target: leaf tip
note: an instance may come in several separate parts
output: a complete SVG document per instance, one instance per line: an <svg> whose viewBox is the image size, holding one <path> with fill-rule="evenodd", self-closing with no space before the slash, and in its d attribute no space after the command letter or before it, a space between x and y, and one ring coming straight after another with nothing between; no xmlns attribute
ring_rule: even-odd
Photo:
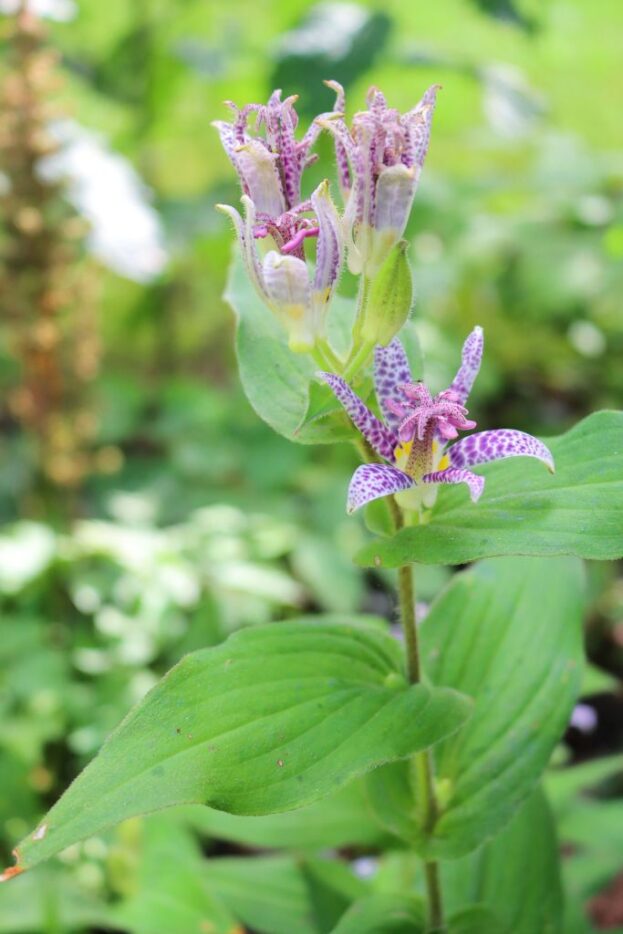
<svg viewBox="0 0 623 934"><path fill-rule="evenodd" d="M15 866L9 867L0 874L0 882L6 882L19 875L25 871L25 869L17 864ZM12 852L18 864L19 862L19 855L17 849Z"/></svg>

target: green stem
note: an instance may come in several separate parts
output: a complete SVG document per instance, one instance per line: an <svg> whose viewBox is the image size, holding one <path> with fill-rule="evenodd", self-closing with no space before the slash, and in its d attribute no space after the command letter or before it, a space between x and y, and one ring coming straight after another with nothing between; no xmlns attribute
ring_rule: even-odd
<svg viewBox="0 0 623 934"><path fill-rule="evenodd" d="M358 374L361 369L366 365L374 349L374 344L367 343L363 343L348 362L342 374L344 380L349 381Z"/></svg>
<svg viewBox="0 0 623 934"><path fill-rule="evenodd" d="M411 565L402 565L398 572L399 596L401 620L405 641L409 682L415 684L421 681L421 666L416 619L416 608L412 569ZM431 832L439 815L439 808L435 792L432 755L428 749L414 755L413 760L417 790L417 795L422 825L425 832ZM433 860L424 860L424 864L428 909L428 931L441 932L445 931L440 875L438 862ZM393 497L391 497L391 511L396 529L402 528L404 522L401 510Z"/></svg>
<svg viewBox="0 0 623 934"><path fill-rule="evenodd" d="M324 349L317 343L310 352L310 354L317 365L324 371L333 371L333 366L325 354Z"/></svg>
<svg viewBox="0 0 623 934"><path fill-rule="evenodd" d="M318 346L329 364L332 371L336 373L341 373L344 367L344 362L340 358L333 350L333 349L327 340L323 339L318 342Z"/></svg>

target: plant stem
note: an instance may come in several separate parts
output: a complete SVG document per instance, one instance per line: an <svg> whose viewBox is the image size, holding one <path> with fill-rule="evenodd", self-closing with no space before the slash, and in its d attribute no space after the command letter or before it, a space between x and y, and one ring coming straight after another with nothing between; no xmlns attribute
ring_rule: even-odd
<svg viewBox="0 0 623 934"><path fill-rule="evenodd" d="M336 373L341 373L344 366L344 362L340 358L335 352L327 340L323 339L318 342L318 345L327 361L330 365L331 370Z"/></svg>
<svg viewBox="0 0 623 934"><path fill-rule="evenodd" d="M400 566L398 573L399 595L401 620L405 641L407 660L407 670L410 683L415 684L421 681L421 664L416 621L416 607L411 564ZM414 755L413 760L422 827L425 832L432 830L439 814L439 809L436 797L433 774L433 760L429 750L425 750ZM438 861L424 859L424 864L428 909L428 929L432 932L441 932L445 931L441 886ZM393 496L390 500L390 510L397 530L404 524L401 510Z"/></svg>
<svg viewBox="0 0 623 934"><path fill-rule="evenodd" d="M345 380L349 381L358 374L361 369L366 365L374 349L374 345L369 343L363 343L357 351L351 358L347 364L342 375Z"/></svg>

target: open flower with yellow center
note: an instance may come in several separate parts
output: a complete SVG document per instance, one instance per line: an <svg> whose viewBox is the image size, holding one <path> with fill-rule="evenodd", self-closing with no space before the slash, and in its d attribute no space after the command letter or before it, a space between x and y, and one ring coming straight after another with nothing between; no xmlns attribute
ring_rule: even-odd
<svg viewBox="0 0 623 934"><path fill-rule="evenodd" d="M386 463L365 464L357 468L349 486L347 511L352 512L371 501L387 495L397 494L399 503L406 509L418 510L434 505L439 484L467 484L473 503L480 499L485 483L485 479L467 468L515 456L526 456L540 459L552 473L555 466L551 452L541 441L526 433L510 429L490 430L469 435L448 446L463 431L475 428L477 424L468 418L465 404L479 370L483 351L483 331L477 326L464 342L461 365L450 387L433 397L423 383L413 381L405 352L399 340L395 339L386 347L377 347L375 351L374 379L376 395L384 420L378 419L340 376L324 372L319 375L330 387L358 429L373 449Z"/></svg>

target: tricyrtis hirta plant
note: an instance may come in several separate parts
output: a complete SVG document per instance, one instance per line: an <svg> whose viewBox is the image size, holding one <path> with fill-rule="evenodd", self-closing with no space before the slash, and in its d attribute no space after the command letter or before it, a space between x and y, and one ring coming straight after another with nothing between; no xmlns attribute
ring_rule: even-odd
<svg viewBox="0 0 623 934"><path fill-rule="evenodd" d="M296 850L305 850L311 826L317 848L368 846L381 861L389 848L381 893L370 879L341 889L331 928L338 933L390 930L398 917L403 931L561 931L557 846L539 780L567 722L579 688L582 658L583 573L578 558L609 559L623 556L623 414L615 411L592 415L566 434L546 441L512 428L479 431L466 405L484 352L482 329L475 328L464 343L460 368L448 389L424 384L414 322L410 319L413 291L405 232L428 147L437 86L403 115L376 88L369 92L366 109L347 120L343 88L330 80L336 106L299 133L294 99L274 92L266 105L230 106L233 119L215 124L241 184L243 211L223 205L236 229L237 249L227 293L238 318L237 347L241 380L253 407L276 431L299 443L351 441L365 462L355 470L348 494L349 512L378 499L387 516L367 518L380 532L356 557L363 564L396 568L403 639L395 639L386 619L316 616L244 628L220 645L188 655L130 713L96 758L19 847L6 879L122 819L177 804L199 803L235 815L254 815L267 823L241 824L221 812L218 824L268 843L285 828L271 814L299 809L287 826ZM414 563L465 564L484 557L491 558L453 576L416 627ZM304 170L316 159L312 150L321 132L331 133L336 149L323 181L308 192ZM359 282L356 302L336 294L345 259ZM517 885L510 893L496 874L501 864ZM358 816L340 836L342 807ZM339 208L329 190L336 165ZM540 872L525 873L538 849ZM419 876L412 875L413 853L421 859Z"/></svg>

